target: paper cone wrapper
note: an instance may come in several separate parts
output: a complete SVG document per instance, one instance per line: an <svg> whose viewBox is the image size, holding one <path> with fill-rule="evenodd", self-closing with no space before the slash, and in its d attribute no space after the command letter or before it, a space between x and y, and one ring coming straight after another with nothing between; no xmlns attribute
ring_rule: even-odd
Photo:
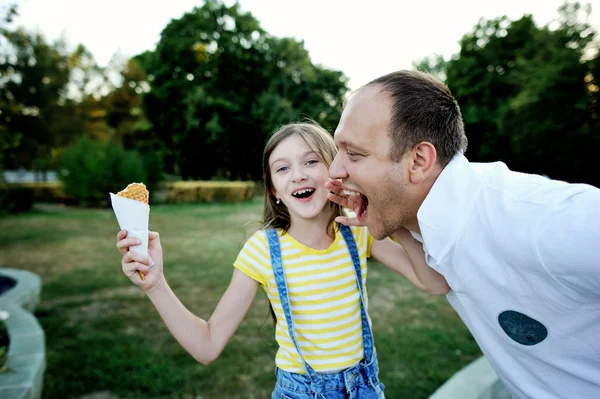
<svg viewBox="0 0 600 399"><path fill-rule="evenodd" d="M149 259L149 266L153 266L154 262L148 255L149 211L150 213L149 205L138 201L123 197L110 193L112 206L121 230L128 230L127 238L135 237L140 239L142 244L130 247L129 249L141 253Z"/></svg>

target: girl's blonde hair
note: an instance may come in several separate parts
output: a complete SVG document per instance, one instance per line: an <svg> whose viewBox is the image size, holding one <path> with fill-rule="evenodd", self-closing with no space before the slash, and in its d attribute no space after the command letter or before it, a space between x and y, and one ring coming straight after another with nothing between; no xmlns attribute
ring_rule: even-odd
<svg viewBox="0 0 600 399"><path fill-rule="evenodd" d="M333 161L337 152L337 149L331 135L324 129L316 123L292 123L283 126L274 133L269 139L264 149L262 160L264 181L264 207L262 223L263 228L280 228L286 233L290 227L291 220L287 207L282 203L277 204L274 194L274 190L269 162L270 156L277 146L284 140L295 135L300 136L317 155L324 164L329 167ZM334 238L336 228L333 220L338 216L343 215L342 206L329 201L330 216L327 228L327 234Z"/></svg>

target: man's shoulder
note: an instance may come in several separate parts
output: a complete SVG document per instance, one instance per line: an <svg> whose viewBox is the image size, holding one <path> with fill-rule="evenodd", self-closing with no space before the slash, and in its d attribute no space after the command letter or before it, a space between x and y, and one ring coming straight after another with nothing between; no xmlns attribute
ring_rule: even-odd
<svg viewBox="0 0 600 399"><path fill-rule="evenodd" d="M544 176L515 172L505 167L487 174L472 213L469 225L471 234L480 235L487 231L491 241L508 245L523 256L538 254L542 249L550 254L559 249L563 253L569 252L565 246L553 239L551 246L543 245L539 247L537 243L541 240L548 242L550 237L561 237L563 243L570 237L584 242L593 237L598 237L598 229L594 226L600 223L600 189L586 184L579 184L549 179ZM518 252L519 248L526 252Z"/></svg>
<svg viewBox="0 0 600 399"><path fill-rule="evenodd" d="M559 207L568 199L580 193L598 189L592 186L551 179L545 176L515 171L510 169L502 161L492 163L472 163L473 168L481 180L483 193L490 198L497 198L503 202L508 201L514 204L521 204L527 206L537 206L541 208L552 207Z"/></svg>

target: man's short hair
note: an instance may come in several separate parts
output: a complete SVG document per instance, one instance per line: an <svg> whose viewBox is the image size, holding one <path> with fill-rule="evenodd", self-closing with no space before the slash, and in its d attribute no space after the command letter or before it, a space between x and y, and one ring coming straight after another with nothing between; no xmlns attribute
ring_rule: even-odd
<svg viewBox="0 0 600 399"><path fill-rule="evenodd" d="M392 101L391 118L389 129L394 145L391 150L390 157L397 161L409 150L422 141L428 141L436 147L438 162L444 167L457 153L465 153L467 142L461 112L458 104L447 85L431 75L419 71L407 70L402 70L379 77L364 86L381 86L381 92L388 93Z"/></svg>

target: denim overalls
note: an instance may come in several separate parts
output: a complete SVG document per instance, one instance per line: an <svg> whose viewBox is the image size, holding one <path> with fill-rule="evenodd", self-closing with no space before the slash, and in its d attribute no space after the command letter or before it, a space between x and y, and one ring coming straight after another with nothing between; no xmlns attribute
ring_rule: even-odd
<svg viewBox="0 0 600 399"><path fill-rule="evenodd" d="M363 293L361 268L359 257L354 238L349 227L340 225L342 235L350 252L356 274L357 281L361 302L361 314L364 350L364 359L358 364L345 370L334 373L317 373L304 359L295 335L286 282L282 263L280 247L277 232L271 228L266 231L268 239L272 266L283 310L285 315L291 338L303 364L306 374L293 373L276 368L277 381L271 399L384 399L384 385L379 382L378 374L379 368L371 330L367 317Z"/></svg>

